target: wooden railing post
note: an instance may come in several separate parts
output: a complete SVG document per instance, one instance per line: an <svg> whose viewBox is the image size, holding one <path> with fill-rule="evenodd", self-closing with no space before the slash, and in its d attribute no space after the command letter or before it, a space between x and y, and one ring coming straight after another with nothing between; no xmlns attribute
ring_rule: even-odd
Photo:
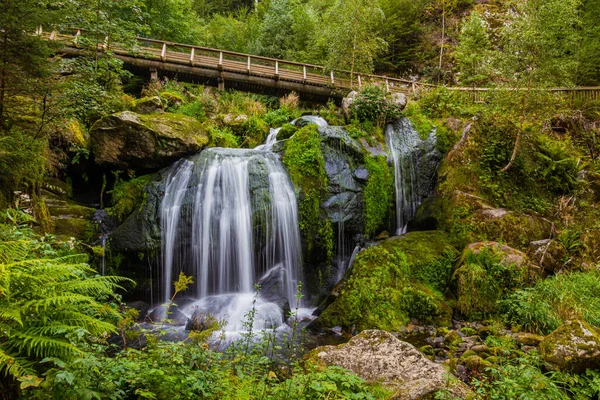
<svg viewBox="0 0 600 400"><path fill-rule="evenodd" d="M161 54L161 59L162 61L166 61L166 56L167 44L165 43L163 43Z"/></svg>
<svg viewBox="0 0 600 400"><path fill-rule="evenodd" d="M219 68L222 68L223 66L223 52L221 52L223 51L219 52L219 65L218 63Z"/></svg>
<svg viewBox="0 0 600 400"><path fill-rule="evenodd" d="M386 90L389 94L390 90L389 85L389 81L387 77L386 77L385 81L386 85Z"/></svg>
<svg viewBox="0 0 600 400"><path fill-rule="evenodd" d="M279 63L277 60L275 63L275 76L278 77L279 75Z"/></svg>
<svg viewBox="0 0 600 400"><path fill-rule="evenodd" d="M362 88L362 84L361 77L362 76L358 75L358 86L360 90Z"/></svg>
<svg viewBox="0 0 600 400"><path fill-rule="evenodd" d="M103 49L106 50L107 50L109 41L109 35L107 35L104 40L103 45Z"/></svg>
<svg viewBox="0 0 600 400"><path fill-rule="evenodd" d="M53 41L56 39L56 33L57 35L56 31L52 31L49 38L52 42Z"/></svg>
<svg viewBox="0 0 600 400"><path fill-rule="evenodd" d="M249 74L251 70L251 58L252 57L248 56L247 61L247 70Z"/></svg>
<svg viewBox="0 0 600 400"><path fill-rule="evenodd" d="M307 77L307 69L306 65L303 65L303 80L306 81Z"/></svg>
<svg viewBox="0 0 600 400"><path fill-rule="evenodd" d="M36 30L36 35L41 36L43 33L43 28L40 24Z"/></svg>
<svg viewBox="0 0 600 400"><path fill-rule="evenodd" d="M73 43L76 44L77 44L80 34L81 36L81 31L78 29L73 40Z"/></svg>
<svg viewBox="0 0 600 400"><path fill-rule="evenodd" d="M335 85L334 74L333 69L330 74L331 76L331 81L332 85Z"/></svg>
<svg viewBox="0 0 600 400"><path fill-rule="evenodd" d="M194 63L195 53L195 48L193 48L191 50L190 59L190 63L193 67Z"/></svg>

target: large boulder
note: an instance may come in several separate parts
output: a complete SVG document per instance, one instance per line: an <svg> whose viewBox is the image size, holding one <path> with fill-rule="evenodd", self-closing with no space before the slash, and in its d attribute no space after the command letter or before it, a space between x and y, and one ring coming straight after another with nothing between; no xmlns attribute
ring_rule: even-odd
<svg viewBox="0 0 600 400"><path fill-rule="evenodd" d="M400 237L391 238L378 245L370 247L359 253L344 287L334 289L339 294L312 325L315 328L339 326L350 332L354 327L359 330L376 328L390 330L395 330L407 324L413 318L442 325L448 325L453 312L439 293L443 292L450 279L457 252L449 243L445 234L438 231L412 232Z"/></svg>
<svg viewBox="0 0 600 400"><path fill-rule="evenodd" d="M59 195L57 190L53 193L45 189L42 189L42 198L46 204L49 216L52 223L52 233L62 237L73 237L79 240L90 242L93 238L94 230L94 225L92 219L96 210L86 205L81 204L69 199L66 195Z"/></svg>
<svg viewBox="0 0 600 400"><path fill-rule="evenodd" d="M519 284L531 280L537 273L535 267L531 265L526 255L518 250L496 242L479 242L468 245L464 250L454 275L457 292L457 309L466 316L475 317L496 311L497 302L505 292L515 287Z"/></svg>
<svg viewBox="0 0 600 400"><path fill-rule="evenodd" d="M411 344L399 340L386 331L368 330L352 338L348 343L337 346L325 346L316 348L306 355L306 361L323 367L330 366L337 366L348 369L368 382L377 383L382 383L385 387L395 392L390 398L410 400L432 398L438 391L448 391L455 398L465 398L473 394L468 387L453 376L442 366L431 361Z"/></svg>
<svg viewBox="0 0 600 400"><path fill-rule="evenodd" d="M91 148L98 164L124 169L143 170L153 170L162 168L183 157L197 153L209 142L209 137L207 132L199 122L193 118L182 115L168 113L160 114L142 115L126 111L111 115L100 120L93 125L90 132L91 138Z"/></svg>
<svg viewBox="0 0 600 400"><path fill-rule="evenodd" d="M283 312L284 319L288 317L291 310L289 302L287 298L286 287L285 288L286 272L284 267L282 264L278 264L265 273L256 284L260 286L259 298L265 301L265 302L277 304L278 306Z"/></svg>
<svg viewBox="0 0 600 400"><path fill-rule="evenodd" d="M600 368L600 331L583 321L577 320L568 320L553 332L542 340L539 347L540 352L545 361L555 368L575 372L582 372L586 369Z"/></svg>

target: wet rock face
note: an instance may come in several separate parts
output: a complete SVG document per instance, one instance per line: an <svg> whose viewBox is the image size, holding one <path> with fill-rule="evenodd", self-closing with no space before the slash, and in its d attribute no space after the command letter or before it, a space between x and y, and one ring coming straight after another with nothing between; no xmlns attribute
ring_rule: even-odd
<svg viewBox="0 0 600 400"><path fill-rule="evenodd" d="M571 320L566 322L553 332L542 340L539 347L540 352L545 361L557 369L578 372L582 372L586 369L591 369L600 367L600 332L595 328L583 321L577 320Z"/></svg>
<svg viewBox="0 0 600 400"><path fill-rule="evenodd" d="M350 370L368 382L380 382L395 392L391 398L398 399L420 399L430 396L443 389L447 390L454 396L460 398L466 398L471 392L467 386L453 377L440 365L434 363L412 345L399 340L386 331L368 330L352 338L348 343L338 346L327 346L319 347L311 351L306 357L308 361L318 365L329 366L339 366Z"/></svg>
<svg viewBox="0 0 600 400"><path fill-rule="evenodd" d="M181 115L171 114L160 114L142 115L131 112L125 111L104 118L94 124L90 131L92 151L98 164L125 169L142 170L160 169L181 158L199 152L209 141L208 133L204 130L201 124L193 118Z"/></svg>

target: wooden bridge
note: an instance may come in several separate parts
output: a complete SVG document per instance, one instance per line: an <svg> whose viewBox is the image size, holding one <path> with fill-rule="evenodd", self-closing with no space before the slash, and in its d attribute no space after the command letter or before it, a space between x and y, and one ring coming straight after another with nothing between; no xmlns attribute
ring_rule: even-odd
<svg viewBox="0 0 600 400"><path fill-rule="evenodd" d="M348 71L338 70L327 70L322 66L270 58L210 48L137 37L134 45L128 47L106 42L97 44L97 51L110 51L130 67L145 69L151 72L151 78L156 79L159 73L175 75L181 80L189 80L195 82L215 85L222 89L226 87L262 90L266 88L274 92L287 92L294 91L306 97L321 98L341 98L351 90L360 88L365 83L377 82L385 87L391 92L408 92L416 90L421 84L407 80L368 74L352 74ZM61 52L67 55L75 56L91 49L81 45L81 30L71 34L60 33L55 31L48 33L37 32L48 40L61 42L64 46Z"/></svg>
<svg viewBox="0 0 600 400"><path fill-rule="evenodd" d="M406 94L414 94L423 89L436 87L436 85L378 75L353 73L342 70L328 70L322 66L283 60L204 47L137 37L134 44L126 47L106 40L96 45L97 52L110 51L130 68L148 71L151 79L157 79L159 74L175 76L180 80L217 86L221 90L226 87L263 93L268 92L279 94L295 91L305 98L315 100L340 99L352 90L360 89L364 83L377 83L384 86L390 92L402 92ZM76 56L90 50L89 46L82 46L82 30L75 30L71 33L42 32L41 27L36 33L51 41L60 41L63 45L61 52L67 55ZM600 101L600 87L543 89L572 102L581 102ZM528 89L505 89L449 87L448 90L461 93L472 102L485 102L490 93L497 90L530 90Z"/></svg>

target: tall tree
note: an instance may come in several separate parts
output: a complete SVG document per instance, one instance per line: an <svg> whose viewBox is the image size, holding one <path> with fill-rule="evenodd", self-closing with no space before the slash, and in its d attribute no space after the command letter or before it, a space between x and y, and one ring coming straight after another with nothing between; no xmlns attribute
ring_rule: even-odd
<svg viewBox="0 0 600 400"><path fill-rule="evenodd" d="M581 6L582 29L578 54L579 68L577 78L577 84L588 86L600 85L600 0L583 0Z"/></svg>
<svg viewBox="0 0 600 400"><path fill-rule="evenodd" d="M580 0L528 0L513 2L511 14L513 18L504 25L501 34L501 50L497 52L496 60L502 71L506 85L523 89L514 96L520 115L520 129L516 139L511 158L502 171L507 172L515 161L523 132L524 121L532 110L532 102L536 94L530 89L557 86L569 86L574 84L578 63L576 48L579 42L581 21L579 10Z"/></svg>
<svg viewBox="0 0 600 400"><path fill-rule="evenodd" d="M455 57L458 64L459 74L459 80L462 84L470 86L480 85L488 81L491 70L491 43L488 32L488 26L486 21L480 14L473 12L467 20L463 24L459 38L459 42L456 48Z"/></svg>
<svg viewBox="0 0 600 400"><path fill-rule="evenodd" d="M374 58L388 46L385 40L378 35L378 27L384 20L384 15L376 0L336 0L325 16L323 25L325 28L321 40L328 53L326 65L329 69L345 69L351 71L352 78L355 72L372 72L374 67Z"/></svg>
<svg viewBox="0 0 600 400"><path fill-rule="evenodd" d="M383 52L376 60L376 69L384 71L404 73L411 72L416 66L416 57L417 47L423 36L423 14L424 10L431 0L378 0L385 17L385 21L379 26L379 34L388 44L387 51Z"/></svg>
<svg viewBox="0 0 600 400"><path fill-rule="evenodd" d="M36 79L47 75L51 66L49 59L50 54L49 43L34 33L41 26L49 27L51 22L55 22L55 10L57 5L51 0L3 0L0 9L0 130L6 129L11 117L10 99L16 96L36 92Z"/></svg>

